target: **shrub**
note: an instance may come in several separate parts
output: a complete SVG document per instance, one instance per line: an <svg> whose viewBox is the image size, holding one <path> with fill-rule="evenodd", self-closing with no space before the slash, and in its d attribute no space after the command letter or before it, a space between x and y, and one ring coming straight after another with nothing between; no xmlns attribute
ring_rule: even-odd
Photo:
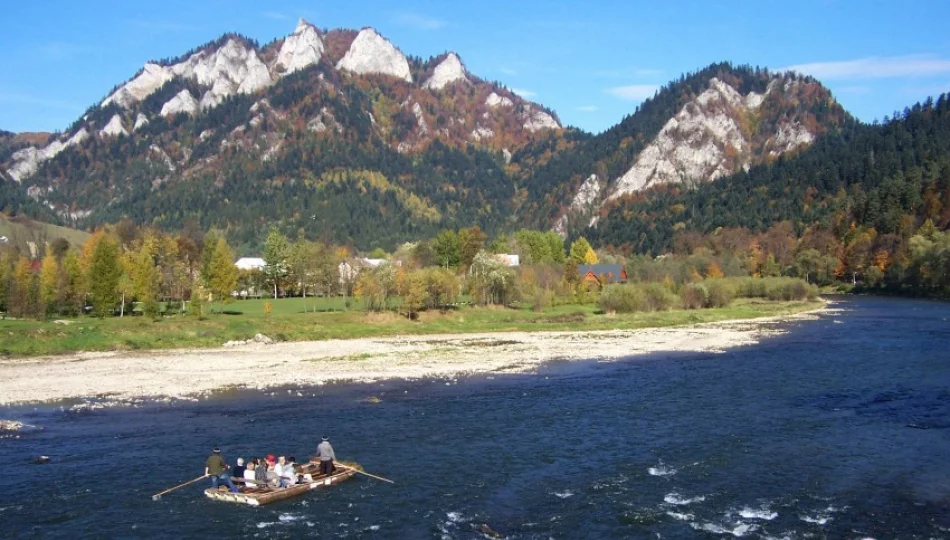
<svg viewBox="0 0 950 540"><path fill-rule="evenodd" d="M662 311L669 310L673 305L675 301L675 296L666 288L662 284L656 283L650 283L637 286L639 290L642 300L643 311Z"/></svg>
<svg viewBox="0 0 950 540"><path fill-rule="evenodd" d="M708 291L701 283L691 283L682 288L680 296L683 309L698 309L702 308L706 305L708 297Z"/></svg>
<svg viewBox="0 0 950 540"><path fill-rule="evenodd" d="M610 312L629 313L642 310L642 301L635 285L609 285L600 293L599 304L600 308L605 312Z"/></svg>
<svg viewBox="0 0 950 540"><path fill-rule="evenodd" d="M708 293L705 307L725 307L729 305L735 297L736 293L732 284L720 279L706 281L706 286Z"/></svg>

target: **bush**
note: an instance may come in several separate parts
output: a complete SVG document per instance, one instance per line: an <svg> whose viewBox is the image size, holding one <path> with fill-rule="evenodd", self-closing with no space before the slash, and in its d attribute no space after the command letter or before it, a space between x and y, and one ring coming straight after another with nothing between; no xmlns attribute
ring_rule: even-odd
<svg viewBox="0 0 950 540"><path fill-rule="evenodd" d="M737 297L748 298L764 298L774 301L788 301L810 299L817 298L818 290L816 286L810 284L799 278L778 277L756 278L749 277L721 280L733 285Z"/></svg>
<svg viewBox="0 0 950 540"><path fill-rule="evenodd" d="M706 305L708 298L708 292L705 286L699 283L691 283L682 288L680 295L681 304L684 309L701 309Z"/></svg>
<svg viewBox="0 0 950 540"><path fill-rule="evenodd" d="M659 283L643 284L607 285L600 296L599 305L603 311L608 312L629 313L641 311L649 312L667 310L671 308L677 297Z"/></svg>
<svg viewBox="0 0 950 540"><path fill-rule="evenodd" d="M661 284L657 283L649 283L637 286L641 296L644 311L662 311L669 310L673 305L675 301L675 296L665 287Z"/></svg>
<svg viewBox="0 0 950 540"><path fill-rule="evenodd" d="M642 311L642 301L635 285L607 285L600 294L599 303L600 308L605 312L610 312L629 313L638 311Z"/></svg>
<svg viewBox="0 0 950 540"><path fill-rule="evenodd" d="M705 307L725 307L729 305L735 297L736 293L732 284L720 279L706 280L706 286L708 293Z"/></svg>

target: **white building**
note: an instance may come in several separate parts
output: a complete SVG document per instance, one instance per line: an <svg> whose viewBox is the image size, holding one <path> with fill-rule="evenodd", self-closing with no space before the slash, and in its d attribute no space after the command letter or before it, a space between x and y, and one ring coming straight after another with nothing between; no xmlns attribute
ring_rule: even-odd
<svg viewBox="0 0 950 540"><path fill-rule="evenodd" d="M504 265L509 267L520 266L520 256L516 254L494 254L493 256L495 260Z"/></svg>
<svg viewBox="0 0 950 540"><path fill-rule="evenodd" d="M265 266L265 262L263 258L253 257L243 257L238 259L235 263L236 267L242 270L260 270Z"/></svg>

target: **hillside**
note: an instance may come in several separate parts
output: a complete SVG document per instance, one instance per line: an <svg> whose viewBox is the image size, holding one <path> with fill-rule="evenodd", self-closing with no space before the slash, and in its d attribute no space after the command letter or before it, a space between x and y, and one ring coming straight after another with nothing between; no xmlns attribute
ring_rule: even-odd
<svg viewBox="0 0 950 540"><path fill-rule="evenodd" d="M117 86L60 135L28 145L21 136L3 135L5 153L0 155L0 206L86 229L127 217L171 231L188 224L223 230L242 251L259 247L262 230L274 224L288 236L325 240L366 250L435 235L442 229L477 225L491 235L524 227L552 228L570 239L583 232L607 245L656 252L670 247L674 230L698 225L640 210L669 193L716 193L746 171L767 170L827 139L838 140L862 128L816 79L720 62L672 81L615 126L597 136L560 126L554 113L468 71L457 53L444 53L425 60L405 55L375 30L322 30L302 20L290 35L262 46L240 35L228 34L176 57L148 63L129 80Z"/></svg>
<svg viewBox="0 0 950 540"><path fill-rule="evenodd" d="M22 215L12 216L0 213L0 237L5 237L6 241L2 244L19 247L22 252L30 253L30 243L36 246L51 242L59 237L66 240L73 246L81 246L90 235L86 232L33 220Z"/></svg>
<svg viewBox="0 0 950 540"><path fill-rule="evenodd" d="M617 125L597 136L576 138L568 150L555 152L547 162L539 158L553 153L537 145L527 147L514 157L514 162L523 164L524 204L522 211L526 220L537 226L553 226L563 234L573 236L599 218L601 211L619 199L640 193L657 185L684 184L690 186L728 176L754 165L771 162L781 155L805 149L824 134L838 131L840 125L854 122L822 85L813 79L789 73L774 73L761 69L720 63L712 65L668 84Z"/></svg>
<svg viewBox="0 0 950 540"><path fill-rule="evenodd" d="M255 241L262 224L277 223L288 232L303 230L310 236L330 235L334 242L391 246L397 241L453 226L477 224L490 231L500 228L511 214L513 188L505 170L507 157L530 141L563 131L554 115L542 106L526 101L500 84L487 82L468 72L457 53L445 53L426 60L406 56L373 29L324 31L301 20L293 34L262 47L241 36L229 34L174 59L147 63L131 80L119 85L50 144L20 148L10 154L2 168L33 199L54 209L64 221L86 228L128 216L166 228L178 228L188 219L228 231L237 243Z"/></svg>

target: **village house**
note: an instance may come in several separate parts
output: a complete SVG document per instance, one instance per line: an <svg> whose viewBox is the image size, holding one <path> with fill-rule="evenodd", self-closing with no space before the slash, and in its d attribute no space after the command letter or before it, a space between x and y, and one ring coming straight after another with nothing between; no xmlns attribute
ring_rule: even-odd
<svg viewBox="0 0 950 540"><path fill-rule="evenodd" d="M510 267L520 266L520 256L516 254L495 254L491 256L495 259L495 260L504 265Z"/></svg>
<svg viewBox="0 0 950 540"><path fill-rule="evenodd" d="M624 265L616 264L596 264L588 265L578 265L578 273L582 282L593 284L610 284L625 283L629 280Z"/></svg>
<svg viewBox="0 0 950 540"><path fill-rule="evenodd" d="M263 269L266 264L263 258L253 257L241 257L235 262L235 266L239 269L244 270L259 270Z"/></svg>

